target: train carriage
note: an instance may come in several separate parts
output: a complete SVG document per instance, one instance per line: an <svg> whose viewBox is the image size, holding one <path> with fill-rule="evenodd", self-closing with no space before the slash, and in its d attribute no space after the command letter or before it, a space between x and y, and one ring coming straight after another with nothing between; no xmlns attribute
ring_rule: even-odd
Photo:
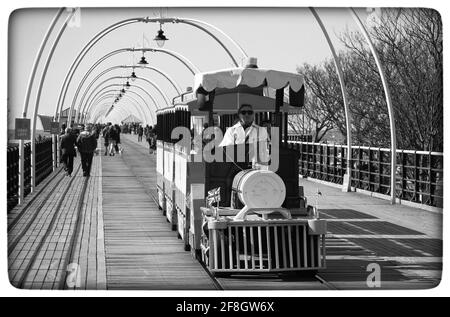
<svg viewBox="0 0 450 317"><path fill-rule="evenodd" d="M159 204L173 228L184 242L185 248L202 261L213 274L255 272L315 271L325 267L325 243L326 223L312 206L308 206L298 179L298 164L299 154L288 142L288 114L297 112L303 103L304 89L302 76L273 70L259 69L255 65L248 67L241 67L197 74L193 89L175 98L172 106L157 112L157 185ZM258 164L259 148L252 152L249 143L218 146L223 134L236 122L238 107L243 104L251 104L255 115L255 123L260 126L264 124L270 127L268 131L269 140L261 142L262 146L267 145L270 160L264 164ZM209 126L214 135L206 137L204 129ZM212 156L205 157L206 148Z"/></svg>

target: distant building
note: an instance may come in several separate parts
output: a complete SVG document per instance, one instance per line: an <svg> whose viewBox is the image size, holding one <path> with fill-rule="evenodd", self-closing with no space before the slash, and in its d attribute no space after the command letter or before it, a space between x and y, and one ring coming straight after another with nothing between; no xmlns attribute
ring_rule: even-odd
<svg viewBox="0 0 450 317"><path fill-rule="evenodd" d="M61 112L60 121L59 119L60 125L64 123L65 124L67 125L68 117L70 108L66 108ZM76 109L73 109L72 116L71 124L75 123L74 122L74 118L77 118L77 113Z"/></svg>
<svg viewBox="0 0 450 317"><path fill-rule="evenodd" d="M39 138L39 136L42 138L51 136L50 132L51 130L51 123L53 120L53 116L42 115L38 114L36 120L36 138ZM14 139L15 135L15 133L14 129L9 129L8 132L8 142L11 143L17 143L17 140Z"/></svg>

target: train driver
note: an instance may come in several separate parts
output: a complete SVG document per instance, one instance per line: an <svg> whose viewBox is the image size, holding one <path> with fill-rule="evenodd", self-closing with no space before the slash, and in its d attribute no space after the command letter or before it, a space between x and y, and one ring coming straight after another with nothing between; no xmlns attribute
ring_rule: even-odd
<svg viewBox="0 0 450 317"><path fill-rule="evenodd" d="M259 153L258 158L252 157L253 167L263 169L267 169L269 157L268 145L270 140L266 128L258 126L254 121L254 113L252 105L248 104L242 104L238 110L239 122L227 129L222 141L219 145L222 147L231 145L248 143L257 145L256 148L255 153Z"/></svg>

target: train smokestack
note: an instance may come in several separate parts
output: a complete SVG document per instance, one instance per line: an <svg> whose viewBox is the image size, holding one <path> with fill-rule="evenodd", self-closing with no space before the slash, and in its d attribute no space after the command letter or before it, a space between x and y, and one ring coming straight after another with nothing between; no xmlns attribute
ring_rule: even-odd
<svg viewBox="0 0 450 317"><path fill-rule="evenodd" d="M255 57L249 57L244 60L244 68L258 68L257 63L257 58Z"/></svg>

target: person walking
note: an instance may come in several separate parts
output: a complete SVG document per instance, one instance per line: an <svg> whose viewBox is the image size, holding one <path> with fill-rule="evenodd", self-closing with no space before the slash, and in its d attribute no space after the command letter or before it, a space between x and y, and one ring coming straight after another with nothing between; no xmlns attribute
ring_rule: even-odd
<svg viewBox="0 0 450 317"><path fill-rule="evenodd" d="M122 152L121 142L120 138L121 130L120 126L117 124L115 124L116 135L115 142L115 152L121 154Z"/></svg>
<svg viewBox="0 0 450 317"><path fill-rule="evenodd" d="M156 149L156 133L155 135L154 130L151 125L147 130L146 139L149 145L149 154L153 154Z"/></svg>
<svg viewBox="0 0 450 317"><path fill-rule="evenodd" d="M116 129L114 125L111 125L109 129L108 134L109 148L108 152L110 156L114 156L115 154L115 150L117 137L117 133Z"/></svg>
<svg viewBox="0 0 450 317"><path fill-rule="evenodd" d="M81 157L81 161L83 172L83 177L89 177L91 169L94 152L97 146L97 141L94 135L91 130L92 129L91 125L86 125L83 132L81 132L77 139L76 143Z"/></svg>
<svg viewBox="0 0 450 317"><path fill-rule="evenodd" d="M66 128L65 133L61 138L60 145L61 154L61 158L64 168L65 173L66 171L66 176L72 177L71 176L73 169L73 164L74 158L76 155L75 145L76 141L76 137L71 133L71 129L70 128Z"/></svg>
<svg viewBox="0 0 450 317"><path fill-rule="evenodd" d="M140 125L138 129L138 142L142 142L143 135L144 131L142 130L144 130L142 126Z"/></svg>
<svg viewBox="0 0 450 317"><path fill-rule="evenodd" d="M102 131L102 134L104 139L105 153L104 155L108 155L109 149L109 141L110 137L109 135L109 131L111 127L111 122L108 122L108 123L104 128Z"/></svg>

